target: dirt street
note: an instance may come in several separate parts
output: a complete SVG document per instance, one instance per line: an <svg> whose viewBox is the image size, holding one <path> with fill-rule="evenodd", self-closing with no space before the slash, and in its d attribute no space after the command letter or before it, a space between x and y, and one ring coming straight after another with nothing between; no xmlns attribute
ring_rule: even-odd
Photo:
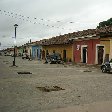
<svg viewBox="0 0 112 112"><path fill-rule="evenodd" d="M105 73L105 74L101 73L100 69L99 69L95 67L85 67L85 66L66 64L68 65L56 64L46 64L45 65L43 61L34 61L24 60L19 57L16 58L16 65L19 67L11 67L13 61L13 57L7 56L0 56L0 112L57 112L65 112L67 108L68 109L72 108L72 110L74 106L78 106L80 107L84 105L92 104L100 102L110 102L112 101L112 74ZM84 110L83 112L94 112L89 109L88 107L89 110ZM77 112L81 112L83 111L75 111ZM69 109L68 112L70 112ZM105 105L104 103L102 104Z"/></svg>

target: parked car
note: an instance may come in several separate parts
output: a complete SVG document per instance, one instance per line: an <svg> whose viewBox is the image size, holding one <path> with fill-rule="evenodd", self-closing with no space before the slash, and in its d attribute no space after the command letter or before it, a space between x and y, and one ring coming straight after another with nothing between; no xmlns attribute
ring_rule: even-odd
<svg viewBox="0 0 112 112"><path fill-rule="evenodd" d="M12 57L14 57L14 54L11 54ZM15 54L15 57L17 57L17 54Z"/></svg>
<svg viewBox="0 0 112 112"><path fill-rule="evenodd" d="M51 64L55 64L58 63L58 64L62 62L61 56L62 55L58 53L54 53L50 55L49 56L50 62Z"/></svg>
<svg viewBox="0 0 112 112"><path fill-rule="evenodd" d="M9 53L5 53L5 56L11 56L11 54Z"/></svg>
<svg viewBox="0 0 112 112"><path fill-rule="evenodd" d="M110 72L112 69L112 58L111 60L106 62L101 65L101 70L103 73Z"/></svg>
<svg viewBox="0 0 112 112"><path fill-rule="evenodd" d="M27 53L23 53L22 58L23 59L29 59L29 57Z"/></svg>

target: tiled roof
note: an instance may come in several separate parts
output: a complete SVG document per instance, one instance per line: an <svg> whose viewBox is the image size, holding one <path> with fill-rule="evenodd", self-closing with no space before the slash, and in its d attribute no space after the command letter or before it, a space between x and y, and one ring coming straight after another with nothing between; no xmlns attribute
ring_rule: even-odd
<svg viewBox="0 0 112 112"><path fill-rule="evenodd" d="M73 32L73 36L75 37L79 37L84 36L93 35L97 33L96 29L89 29L87 30L80 31L76 32Z"/></svg>
<svg viewBox="0 0 112 112"><path fill-rule="evenodd" d="M67 34L54 37L51 38L46 40L46 41L41 44L43 45L50 45L63 44L68 44L73 43L73 40L70 38L74 38L84 36L96 34L96 29L89 29L87 30L80 31L76 32L70 33Z"/></svg>
<svg viewBox="0 0 112 112"><path fill-rule="evenodd" d="M90 38L94 36L97 36L98 34L98 36L102 33L108 33L106 34L111 33L112 33L112 26L107 26L109 27L105 27L98 29L91 29L80 31L75 32L62 35L54 37L47 39L43 39L39 41L28 43L24 45L54 45L65 44L69 44L73 43L74 39L81 38Z"/></svg>
<svg viewBox="0 0 112 112"><path fill-rule="evenodd" d="M48 45L61 44L69 44L70 43L69 40L70 42L69 38L71 38L67 35L62 35L54 37L53 37L44 41L42 44L43 45Z"/></svg>
<svg viewBox="0 0 112 112"><path fill-rule="evenodd" d="M105 33L112 32L112 26L106 26L99 29L96 29L98 33Z"/></svg>

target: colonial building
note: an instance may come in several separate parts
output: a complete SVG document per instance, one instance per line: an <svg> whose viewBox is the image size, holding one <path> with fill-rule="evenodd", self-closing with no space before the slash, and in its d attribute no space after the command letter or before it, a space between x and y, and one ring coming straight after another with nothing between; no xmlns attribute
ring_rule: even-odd
<svg viewBox="0 0 112 112"><path fill-rule="evenodd" d="M97 33L95 29L90 29L86 30L74 33L75 38L74 43L74 62L79 63L93 64L97 64L99 63L98 58L99 60L98 53L99 55L98 51L98 47L100 46L100 39L98 35L97 37Z"/></svg>
<svg viewBox="0 0 112 112"><path fill-rule="evenodd" d="M44 40L44 42L42 44L42 48L43 56L45 56L45 58L47 54L57 53L61 54L61 58L65 61L73 61L73 41L70 39L71 35L69 34L64 34L66 35L62 35L54 37L53 37L49 39Z"/></svg>
<svg viewBox="0 0 112 112"><path fill-rule="evenodd" d="M107 26L109 27L105 27L98 29L99 34L98 34L100 37L100 45L102 45L102 49L104 49L101 51L104 51L103 56L103 60L104 58L103 62L104 61L112 59L112 26Z"/></svg>

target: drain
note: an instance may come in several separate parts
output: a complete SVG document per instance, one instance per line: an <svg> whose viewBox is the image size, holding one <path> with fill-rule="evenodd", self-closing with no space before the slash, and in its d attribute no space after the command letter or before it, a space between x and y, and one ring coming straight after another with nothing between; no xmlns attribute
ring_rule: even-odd
<svg viewBox="0 0 112 112"><path fill-rule="evenodd" d="M55 91L66 90L62 88L57 86L53 86L51 87L48 86L44 87L35 87L38 89L43 92L48 92Z"/></svg>
<svg viewBox="0 0 112 112"><path fill-rule="evenodd" d="M33 74L30 72L16 72L19 74Z"/></svg>

